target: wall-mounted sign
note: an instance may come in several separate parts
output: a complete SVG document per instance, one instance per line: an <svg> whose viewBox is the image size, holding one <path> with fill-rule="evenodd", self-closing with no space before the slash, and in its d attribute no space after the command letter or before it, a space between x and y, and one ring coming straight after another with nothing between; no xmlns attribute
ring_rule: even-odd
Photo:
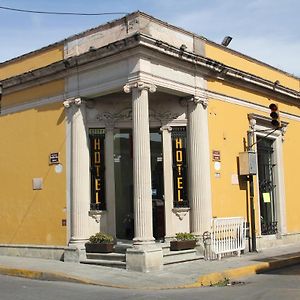
<svg viewBox="0 0 300 300"><path fill-rule="evenodd" d="M52 152L54 153L50 153L49 158L49 164L51 165L55 164L59 164L60 163L59 158L59 152Z"/></svg>
<svg viewBox="0 0 300 300"><path fill-rule="evenodd" d="M217 161L220 162L221 160L220 151L218 150L214 150L213 149L212 154L213 161Z"/></svg>
<svg viewBox="0 0 300 300"><path fill-rule="evenodd" d="M172 139L173 164L174 200L174 207L187 207L189 206L187 198L187 187L186 164L186 127L173 127L171 135Z"/></svg>
<svg viewBox="0 0 300 300"><path fill-rule="evenodd" d="M91 177L91 202L90 206L91 210L106 210L105 191L105 164L104 157L105 135L105 130L103 129L93 128L95 129L89 129L90 149L90 161L91 169L90 167Z"/></svg>

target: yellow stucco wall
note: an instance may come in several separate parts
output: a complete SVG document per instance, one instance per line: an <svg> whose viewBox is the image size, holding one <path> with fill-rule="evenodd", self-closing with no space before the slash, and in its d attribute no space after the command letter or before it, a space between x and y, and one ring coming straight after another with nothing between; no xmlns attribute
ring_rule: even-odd
<svg viewBox="0 0 300 300"><path fill-rule="evenodd" d="M1 208L0 213L0 243L27 244L66 245L66 227L62 227L62 219L66 219L66 186L65 163L65 132L64 111L60 102L59 103L2 116L0 120L0 167L1 190L0 195ZM55 171L54 166L49 166L48 160L50 152L59 152L64 171L58 175ZM43 190L32 190L32 178L43 178Z"/></svg>
<svg viewBox="0 0 300 300"><path fill-rule="evenodd" d="M18 75L26 72L46 66L58 61L62 60L64 57L64 45L59 45L53 46L44 50L39 51L35 53L28 54L24 56L8 62L6 63L0 64L0 80Z"/></svg>
<svg viewBox="0 0 300 300"><path fill-rule="evenodd" d="M61 94L64 90L64 80L55 80L57 81L52 81L47 83L36 86L19 91L11 93L2 98L1 104L2 108L6 108L14 106L20 104L25 103L32 102L36 100L43 99Z"/></svg>
<svg viewBox="0 0 300 300"><path fill-rule="evenodd" d="M221 217L224 216L246 216L247 212L247 199L245 182L240 185L231 184L232 174L238 174L238 168L237 161L238 153L244 151L243 137L246 139L246 133L249 127L247 113L255 113L261 115L268 116L268 113L215 99L210 99L209 108L209 123L210 145L211 150L219 150L221 153L221 170L216 172L211 156L211 172L213 207L213 216ZM275 99L269 99L268 97L229 85L222 82L212 80L208 82L208 89L225 95L241 99L251 103L263 105L266 109L271 102L279 103L281 114L281 120L289 123L283 146L284 176L285 184L287 230L289 233L300 232L299 214L300 208L300 203L297 199L298 192L297 187L297 177L295 173L300 167L300 162L295 158L295 154L300 146L300 139L298 138L300 130L300 121L284 118L282 112L300 115L300 110L298 106L285 103L281 103ZM255 195L257 226L259 222L257 192L255 186ZM216 173L220 173L220 177L216 177Z"/></svg>
<svg viewBox="0 0 300 300"><path fill-rule="evenodd" d="M281 85L285 86L289 88L294 89L298 91L300 90L300 84L299 79L289 76L285 73L275 69L271 68L252 60L251 59L233 52L227 49L219 47L213 44L207 42L205 48L205 52L207 57L218 61L230 66L244 71L266 79L273 81L279 80Z"/></svg>

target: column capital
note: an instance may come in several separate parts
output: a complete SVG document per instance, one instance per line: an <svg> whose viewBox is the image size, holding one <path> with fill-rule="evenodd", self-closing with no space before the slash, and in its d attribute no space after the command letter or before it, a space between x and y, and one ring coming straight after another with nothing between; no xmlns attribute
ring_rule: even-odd
<svg viewBox="0 0 300 300"><path fill-rule="evenodd" d="M165 126L160 127L160 130L161 132L166 131L171 132L172 131L172 127L170 126L165 125Z"/></svg>
<svg viewBox="0 0 300 300"><path fill-rule="evenodd" d="M80 105L84 103L84 100L82 98L78 97L74 98L71 98L67 99L63 102L63 106L67 109L71 107L73 105L78 106L76 107L82 106Z"/></svg>
<svg viewBox="0 0 300 300"><path fill-rule="evenodd" d="M201 96L191 96L193 97L189 98L189 102L192 102L197 105L198 104L202 104L202 105L205 110L208 106L208 101L207 97Z"/></svg>
<svg viewBox="0 0 300 300"><path fill-rule="evenodd" d="M132 89L136 88L141 91L142 90L146 89L147 90L151 93L152 93L156 92L156 88L157 89L155 85L150 83L146 83L142 81L134 81L136 82L131 82L126 84L123 88L124 92L127 93L133 92L132 91Z"/></svg>

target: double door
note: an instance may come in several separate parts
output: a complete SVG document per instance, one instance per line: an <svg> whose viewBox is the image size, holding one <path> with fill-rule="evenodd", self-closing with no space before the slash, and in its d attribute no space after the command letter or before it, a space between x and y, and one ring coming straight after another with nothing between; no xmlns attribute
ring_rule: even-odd
<svg viewBox="0 0 300 300"><path fill-rule="evenodd" d="M133 148L132 129L115 129L114 134L114 165L115 183L116 234L118 239L132 239L134 235L133 183ZM150 132L151 168L152 190L153 225L153 234L156 239L162 239L165 234L165 219L164 196L163 164L162 145L162 137L159 129L152 129Z"/></svg>

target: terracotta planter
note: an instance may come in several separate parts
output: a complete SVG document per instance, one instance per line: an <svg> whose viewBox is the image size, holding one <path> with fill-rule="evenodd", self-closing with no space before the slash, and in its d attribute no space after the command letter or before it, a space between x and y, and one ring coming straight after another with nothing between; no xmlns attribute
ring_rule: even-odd
<svg viewBox="0 0 300 300"><path fill-rule="evenodd" d="M87 243L85 244L86 252L89 253L109 253L114 251L114 243L99 243L95 244L91 243Z"/></svg>
<svg viewBox="0 0 300 300"><path fill-rule="evenodd" d="M191 249L195 248L196 244L196 240L175 240L170 242L170 249L171 251L175 251Z"/></svg>

